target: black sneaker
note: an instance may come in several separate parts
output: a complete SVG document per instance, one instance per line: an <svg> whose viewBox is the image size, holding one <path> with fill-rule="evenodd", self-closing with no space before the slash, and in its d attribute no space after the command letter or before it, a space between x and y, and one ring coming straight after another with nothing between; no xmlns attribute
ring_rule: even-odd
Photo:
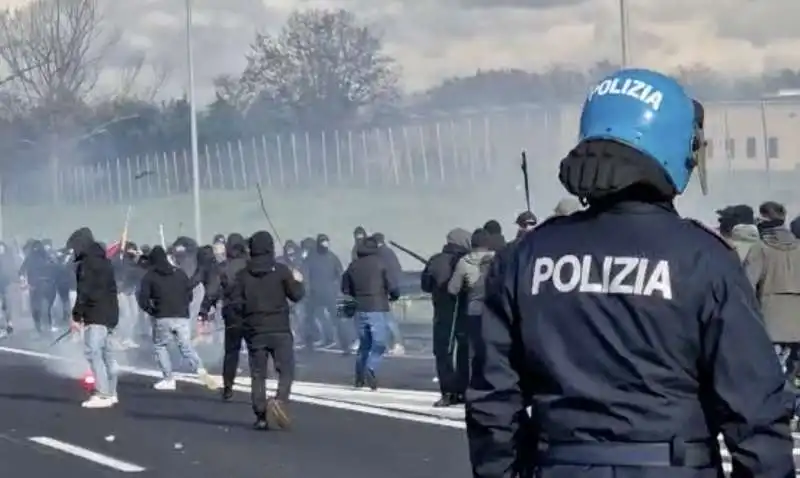
<svg viewBox="0 0 800 478"><path fill-rule="evenodd" d="M365 380L363 374L357 374L354 381L354 388L359 389L363 388L365 385Z"/></svg>
<svg viewBox="0 0 800 478"><path fill-rule="evenodd" d="M233 390L231 386L224 386L222 391L221 394L222 398L224 401L228 401L232 400L233 396Z"/></svg>
<svg viewBox="0 0 800 478"><path fill-rule="evenodd" d="M374 370L367 370L365 373L365 382L368 387L373 391L377 390L378 386L377 379Z"/></svg>
<svg viewBox="0 0 800 478"><path fill-rule="evenodd" d="M260 431L265 431L269 430L269 425L266 418L266 414L260 414L256 416L256 420L253 425L253 429Z"/></svg>
<svg viewBox="0 0 800 478"><path fill-rule="evenodd" d="M454 406L456 402L453 394L444 394L440 399L433 404L433 407L438 408L444 408Z"/></svg>

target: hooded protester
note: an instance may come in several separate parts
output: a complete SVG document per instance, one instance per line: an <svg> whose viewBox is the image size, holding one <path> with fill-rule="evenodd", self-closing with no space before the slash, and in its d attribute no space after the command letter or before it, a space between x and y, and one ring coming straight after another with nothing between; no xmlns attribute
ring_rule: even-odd
<svg viewBox="0 0 800 478"><path fill-rule="evenodd" d="M518 240L528 232L532 231L538 223L538 220L534 213L530 211L524 211L518 215L515 222L518 228L515 240Z"/></svg>
<svg viewBox="0 0 800 478"><path fill-rule="evenodd" d="M328 348L337 345L343 354L350 354L351 336L349 324L338 316L337 305L343 268L341 261L330 249L330 242L327 234L318 234L316 242L316 248L305 260L307 276L306 280L309 290L307 305L306 334L305 345L310 348L315 341L312 334L316 331L311 328L317 319L321 321L325 344L323 347Z"/></svg>
<svg viewBox="0 0 800 478"><path fill-rule="evenodd" d="M384 233L376 232L372 236L378 247L377 253L386 266L389 274L392 275L391 280L393 284L399 284L403 273L402 267L397 255L391 248L387 246ZM390 352L394 355L401 355L405 354L404 342L399 325L392 313L387 316L387 325L389 328L392 347Z"/></svg>
<svg viewBox="0 0 800 478"><path fill-rule="evenodd" d="M277 261L275 255L275 245L272 235L266 231L258 231L249 240L250 257L245 267L236 274L231 300L242 319L243 337L247 344L252 391L251 398L253 411L256 416L255 429L267 430L271 421L281 428L288 428L290 421L286 406L289 400L295 367L293 339L290 320L290 303L302 300L304 293L302 274ZM271 356L278 376L277 392L274 399L267 401L266 381L268 376L268 361Z"/></svg>
<svg viewBox="0 0 800 478"><path fill-rule="evenodd" d="M211 307L221 301L222 305L222 317L225 325L224 334L223 385L222 398L229 401L233 396L233 386L238 366L244 332L241 323L241 317L231 301L236 274L246 266L248 258L247 245L243 236L238 233L232 233L227 237L226 250L226 261L219 266L219 284L213 283L211 292L207 290L201 303L199 315L201 320L206 321Z"/></svg>
<svg viewBox="0 0 800 478"><path fill-rule="evenodd" d="M212 247L214 256L218 263L224 262L226 255L225 256L226 239L223 234L216 234L213 239L211 247Z"/></svg>
<svg viewBox="0 0 800 478"><path fill-rule="evenodd" d="M484 293L483 280L495 253L490 249L491 243L491 236L485 229L478 229L471 235L471 251L459 260L448 283L448 292L454 296L459 296L462 292L466 293L467 300L466 313L471 321L478 320L483 311L483 299Z"/></svg>
<svg viewBox="0 0 800 478"><path fill-rule="evenodd" d="M797 317L797 312L800 308L800 240L791 233L785 225L786 212L784 206L775 202L765 202L759 208L760 219L757 225L762 239L750 247L744 262L745 270L759 300L767 331L773 342L782 349L782 355L788 375L793 378L797 375L800 356L800 322Z"/></svg>
<svg viewBox="0 0 800 478"><path fill-rule="evenodd" d="M219 289L221 263L217 259L212 245L206 245L199 248L197 252L197 262L198 266L194 277L190 278L193 289L198 283L203 285L204 294L203 301L206 299L205 291ZM201 327L211 325L214 319L209 316L198 313L198 319L203 318L200 322ZM221 312L216 303L208 306L206 314L210 314L213 307L216 317L214 318L221 318ZM206 327L201 333L206 336L211 332ZM200 310L203 310L204 304L201 300Z"/></svg>
<svg viewBox="0 0 800 478"><path fill-rule="evenodd" d="M353 234L354 242L353 246L351 250L351 255L350 260L355 261L358 257L357 251L359 243L365 239L368 234L363 226L358 226L354 229Z"/></svg>
<svg viewBox="0 0 800 478"><path fill-rule="evenodd" d="M155 390L170 391L177 389L169 353L167 346L174 340L181 355L190 365L193 370L210 390L217 390L218 384L205 369L200 358L192 344L192 319L190 315L190 306L193 296L193 287L189 278L183 270L172 265L168 260L166 252L161 246L155 246L150 253L151 266L142 279L136 298L139 307L152 318L153 328L153 341L157 363L162 373L162 379L153 385Z"/></svg>
<svg viewBox="0 0 800 478"><path fill-rule="evenodd" d="M758 229L755 225L754 210L749 206L743 204L727 207L717 211L718 217L718 229L723 238L725 238L731 246L735 248L741 260L743 261L752 245L760 240Z"/></svg>
<svg viewBox="0 0 800 478"><path fill-rule="evenodd" d="M121 318L116 333L122 348L126 349L139 347L135 339L135 331L139 322L140 316L136 300L136 290L146 271L138 263L141 254L136 244L129 241L124 244L121 254L115 254L111 260L115 270L115 276L117 281Z"/></svg>
<svg viewBox="0 0 800 478"><path fill-rule="evenodd" d="M43 243L38 240L31 243L27 254L19 270L19 274L27 283L29 290L29 300L31 313L37 332L41 335L46 335L55 332L57 328L52 319L52 306L56 296L57 266L46 250Z"/></svg>
<svg viewBox="0 0 800 478"><path fill-rule="evenodd" d="M287 240L283 246L283 255L276 260L287 266L292 270L297 271L304 277L307 275L304 262L300 248L294 240ZM292 304L290 314L292 324L295 338L300 340L299 347L304 347L305 334L303 330L304 321L307 314L305 312L304 301L301 300Z"/></svg>
<svg viewBox="0 0 800 478"><path fill-rule="evenodd" d="M359 337L359 342L355 370L355 387L360 388L366 385L373 390L377 389L377 369L386 350L389 337L391 316L390 301L396 301L399 297L397 275L393 274L385 259L380 256L380 247L376 236L366 238L358 244L358 258L350 264L342 276L341 293L352 298L355 304L355 313L354 318Z"/></svg>
<svg viewBox="0 0 800 478"><path fill-rule="evenodd" d="M433 405L437 407L446 407L463 402L463 398L458 394L463 392L462 382L469 371L464 369L463 359L454 366L453 351L467 350L466 330L461 328L465 324L455 321L459 299L448 292L448 284L460 259L471 251L471 235L466 229L456 228L447 233L446 242L441 252L431 256L421 275L421 287L423 291L431 294L434 312L433 323L433 350L442 398Z"/></svg>
<svg viewBox="0 0 800 478"><path fill-rule="evenodd" d="M114 355L113 338L119 315L118 292L112 263L106 256L104 248L95 240L91 230L85 226L72 233L65 246L71 250L76 264L76 299L73 307L71 329L76 330L82 327L83 331L85 353L95 382L95 393L81 405L85 408L108 408L118 403L117 386L119 368Z"/></svg>
<svg viewBox="0 0 800 478"><path fill-rule="evenodd" d="M501 224L497 220L491 219L484 224L483 229L489 233L491 242L490 249L495 252L499 252L505 248L507 244L505 237L503 236Z"/></svg>

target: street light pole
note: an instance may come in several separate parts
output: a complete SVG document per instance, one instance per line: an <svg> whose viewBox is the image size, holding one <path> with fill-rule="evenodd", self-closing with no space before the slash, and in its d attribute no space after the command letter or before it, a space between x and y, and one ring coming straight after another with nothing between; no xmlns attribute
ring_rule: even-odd
<svg viewBox="0 0 800 478"><path fill-rule="evenodd" d="M622 67L625 68L629 66L628 34L628 28L626 0L619 0L620 37L620 46Z"/></svg>
<svg viewBox="0 0 800 478"><path fill-rule="evenodd" d="M197 119L193 51L193 39L192 32L193 28L192 13L192 0L186 0L186 31L187 57L189 85L190 118L191 152L192 161L193 197L194 220L195 226L195 240L202 241L201 207L200 200L200 174L198 144Z"/></svg>

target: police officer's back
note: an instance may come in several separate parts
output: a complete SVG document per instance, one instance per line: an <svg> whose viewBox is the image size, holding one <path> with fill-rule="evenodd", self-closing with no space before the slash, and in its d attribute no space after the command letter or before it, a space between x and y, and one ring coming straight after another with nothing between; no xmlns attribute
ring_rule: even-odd
<svg viewBox="0 0 800 478"><path fill-rule="evenodd" d="M695 222L678 217L671 200L685 189L694 166L703 162L702 111L673 80L648 70L625 70L600 83L586 101L581 120L581 142L562 162L559 178L569 192L589 202L588 210L548 220L494 262L486 284L485 310L477 336L467 406L467 424L474 477L504 477L538 468L541 477L718 477L722 472L717 436L721 432L733 457L734 476L794 477L787 394L778 362L763 326L755 298L734 253L725 242Z"/></svg>

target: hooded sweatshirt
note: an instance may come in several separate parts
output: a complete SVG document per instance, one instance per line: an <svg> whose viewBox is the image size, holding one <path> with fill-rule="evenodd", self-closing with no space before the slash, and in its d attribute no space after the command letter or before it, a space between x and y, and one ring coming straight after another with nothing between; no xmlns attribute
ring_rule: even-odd
<svg viewBox="0 0 800 478"><path fill-rule="evenodd" d="M399 291L396 273L392 271L380 253L380 246L374 237L369 237L360 242L357 249L358 258L350 263L341 280L341 291L344 295L352 297L355 302L355 311L360 312L388 312L390 308L390 302L399 299Z"/></svg>
<svg viewBox="0 0 800 478"><path fill-rule="evenodd" d="M302 299L304 294L303 284L294 278L291 269L286 265L275 261L274 240L268 231L258 231L249 239L250 258L247 262L246 267L237 272L230 296L231 305L243 319L244 329L259 333L291 333L289 301L296 303Z"/></svg>
<svg viewBox="0 0 800 478"><path fill-rule="evenodd" d="M800 321L797 317L797 312L800 308L800 242L784 225L761 230L762 240L751 245L744 262L745 270L760 302L767 330L772 340L776 342L800 342Z"/></svg>
<svg viewBox="0 0 800 478"><path fill-rule="evenodd" d="M496 252L489 250L491 243L490 234L482 229L474 232L471 241L473 249L459 260L448 283L447 289L449 294L456 296L466 292L467 302L466 313L471 316L479 316L483 313L484 281L486 273Z"/></svg>
<svg viewBox="0 0 800 478"><path fill-rule="evenodd" d="M206 316L210 310L217 302L222 301L222 312L224 320L228 321L235 318L234 309L227 307L230 301L230 295L232 291L234 279L237 273L246 266L248 258L246 241L242 235L238 233L232 233L227 237L226 252L226 261L219 265L218 271L219 273L218 281L213 282L206 288L205 293L200 309L200 315Z"/></svg>
<svg viewBox="0 0 800 478"><path fill-rule="evenodd" d="M190 305L193 298L191 281L185 272L169 263L166 252L161 246L155 246L150 253L150 267L143 277L137 295L137 302L140 308L153 318L190 318Z"/></svg>
<svg viewBox="0 0 800 478"><path fill-rule="evenodd" d="M447 289L449 281L459 260L470 251L471 243L471 234L466 230L459 227L450 231L446 237L446 242L441 252L434 255L430 258L421 275L421 287L423 291L431 294L434 310L434 320L450 320L454 317L456 304L456 296L450 295Z"/></svg>
<svg viewBox="0 0 800 478"><path fill-rule="evenodd" d="M88 228L84 227L73 232L68 239L66 247L72 250L76 264L76 298L72 313L73 319L88 325L102 325L112 328L118 325L119 307L114 269L112 263L106 256L104 248L95 241L92 231Z"/></svg>

